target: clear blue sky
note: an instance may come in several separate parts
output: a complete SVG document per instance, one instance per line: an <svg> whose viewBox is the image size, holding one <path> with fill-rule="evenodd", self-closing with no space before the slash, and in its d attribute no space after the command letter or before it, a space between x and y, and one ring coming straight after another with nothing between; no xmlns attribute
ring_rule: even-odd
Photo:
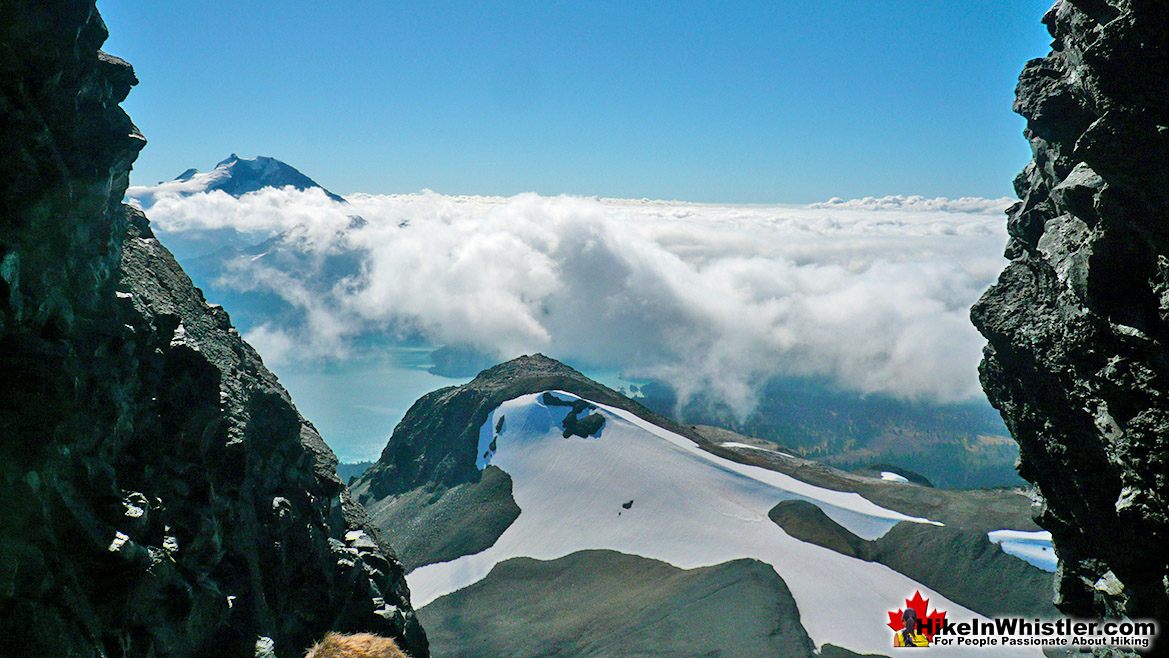
<svg viewBox="0 0 1169 658"><path fill-rule="evenodd" d="M134 185L172 178L190 166L206 170L228 154L273 156L287 161L336 192L412 192L427 188L450 194L513 194L525 191L718 202L802 202L893 194L1008 197L1011 179L1029 158L1021 119L1010 111L1016 77L1025 60L1047 54L1049 38L1039 20L1052 0L913 0L886 2L815 0L755 2L416 2L288 0L161 2L150 0L98 0L112 34L104 49L134 63L141 82L124 105L150 142L134 169Z"/></svg>

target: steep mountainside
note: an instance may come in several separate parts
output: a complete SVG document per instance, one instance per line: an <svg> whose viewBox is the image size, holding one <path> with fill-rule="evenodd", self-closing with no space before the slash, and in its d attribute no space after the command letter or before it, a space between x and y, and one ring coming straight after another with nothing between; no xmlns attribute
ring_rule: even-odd
<svg viewBox="0 0 1169 658"><path fill-rule="evenodd" d="M803 633L819 646L873 652L885 648L886 618L865 613L918 588L958 615L1003 614L1050 615L1052 548L1029 518L1030 499L1014 490L955 491L847 473L784 453L751 445L766 443L717 429L702 438L696 428L681 428L554 360L536 354L483 371L472 383L423 396L401 421L380 460L353 485L378 527L394 528L392 542L401 555L421 618L428 623L435 656L509 655L537 656L549 646L572 647L576 655L654 655L647 638L686 635L702 646L722 629L741 633L741 655L776 655L776 638L796 655L810 655ZM761 603L735 617L697 618L681 629L683 613L701 600L720 606L732 593ZM854 620L845 630L833 621L843 610ZM646 635L625 639L644 622ZM758 579L769 564L778 577ZM1022 531L1002 542L999 530ZM540 590L536 601L516 593Z"/></svg>
<svg viewBox="0 0 1169 658"><path fill-rule="evenodd" d="M989 341L981 368L982 384L1021 447L1020 474L1037 485L1046 502L1037 522L1051 531L1061 562L1056 602L1066 613L1087 616L1124 616L1169 621L1169 435L1169 113L1169 4L1144 0L1062 0L1043 17L1054 40L1049 56L1027 63L1017 87L1016 111L1025 116L1034 159L1014 181L1021 200L1009 211L1009 265L972 311L972 320Z"/></svg>
<svg viewBox="0 0 1169 658"><path fill-rule="evenodd" d="M489 548L520 512L511 497L511 483L508 475L494 468L481 469L477 464L480 427L499 404L519 396L550 390L562 390L630 411L651 422L705 443L694 431L679 426L551 358L538 354L521 357L486 370L467 385L440 389L422 397L407 411L377 462L352 484L353 495L368 508L376 528L396 528L394 544L407 570Z"/></svg>
<svg viewBox="0 0 1169 658"><path fill-rule="evenodd" d="M523 395L550 390L562 390L599 402L626 409L651 422L703 443L703 439L696 433L652 412L624 396L586 377L571 367L540 354L517 358L484 371L471 382L463 386L442 388L419 399L406 414L376 464L363 474L353 491L362 493L360 497L378 499L412 489L422 484L436 482L449 486L479 480L479 470L476 466L479 428L491 412L503 402Z"/></svg>
<svg viewBox="0 0 1169 658"><path fill-rule="evenodd" d="M638 400L657 412L667 414L686 424L715 426L774 442L807 457L846 469L867 466L879 461L891 462L921 473L941 488L967 488L1023 485L1013 466L1019 452L995 410L984 400L949 403L900 400L878 394L865 395L839 390L829 382L805 378L773 378L760 387L757 408L745 416L701 393L681 404L667 385L655 382L640 387Z"/></svg>
<svg viewBox="0 0 1169 658"><path fill-rule="evenodd" d="M398 637L414 658L428 655L426 639L410 605L402 569L335 475L335 458L219 308L207 305L166 249L154 239L144 215L121 204L131 164L145 141L118 105L137 81L129 64L98 51L108 33L91 0L25 0L0 4L0 171L0 383L0 501L0 628L7 656L296 656L327 630L365 630Z"/></svg>

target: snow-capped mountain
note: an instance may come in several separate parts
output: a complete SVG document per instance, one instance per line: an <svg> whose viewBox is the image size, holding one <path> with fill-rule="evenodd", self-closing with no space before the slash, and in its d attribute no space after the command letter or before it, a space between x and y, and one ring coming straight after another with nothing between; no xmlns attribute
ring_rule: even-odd
<svg viewBox="0 0 1169 658"><path fill-rule="evenodd" d="M181 219L176 224L168 212L199 195L225 194L237 198L263 190L289 188L301 191L318 189L325 199L344 204L343 198L326 189L292 166L274 158L262 156L244 160L233 153L209 172L200 172L192 167L171 181L162 181L153 186L135 186L128 188L125 197L126 202L153 213L152 230L185 267L194 259L205 257L221 250L246 251L273 237L273 230L250 227L247 223L203 226L196 230L188 230ZM197 284L206 290L216 292L215 276L202 280L196 273L191 273ZM225 264L224 253L213 259ZM214 275L223 274L221 267ZM194 210L197 216L203 214L198 210Z"/></svg>
<svg viewBox="0 0 1169 658"><path fill-rule="evenodd" d="M542 655L540 647L554 646L581 655L616 655L584 646L612 633L626 643L627 655L696 655L662 649L659 639L683 632L697 642L717 636L727 656L801 655L887 652L891 642L887 613L918 591L952 618L973 619L985 614L1050 614L1051 574L991 543L1004 540L1014 554L1020 540L1042 553L1030 519L1028 499L1009 491L943 491L895 480L856 476L735 440L714 444L691 429L677 426L551 359L536 355L491 368L468 385L440 390L414 404L377 462L352 487L379 527L391 529L436 656ZM510 592L524 591L539 579L537 601L516 599L504 609L496 604ZM730 605L725 587L748 599L769 602L756 608ZM603 600L582 600L578 590L610 592ZM704 615L706 604L716 605L723 615ZM634 618L646 620L636 633L628 626ZM629 591L641 592L635 603L622 600ZM777 609L789 625L777 627ZM625 574L614 582L610 570Z"/></svg>
<svg viewBox="0 0 1169 658"><path fill-rule="evenodd" d="M127 198L138 201L144 209L149 209L157 199L167 195L188 195L219 190L237 198L245 194L270 187L279 188L290 186L298 190L320 188L331 199L338 202L344 202L343 198L329 191L292 166L272 157L258 156L253 159L243 159L234 154L219 162L214 169L208 172L200 172L194 168L188 169L171 181L160 181L159 185L146 187L138 186L127 189Z"/></svg>
<svg viewBox="0 0 1169 658"><path fill-rule="evenodd" d="M980 398L969 398L977 354L963 296L988 284L971 271L936 277L898 266L884 273L861 274L888 261L931 261L943 246L947 263L959 262L991 240L990 258L997 258L1000 242L985 236L987 217L928 211L718 208L682 203L519 195L513 198L457 197L428 192L402 195L353 194L341 205L320 189L266 188L234 198L224 192L289 181L244 174L272 168L256 161L229 160L209 174L185 173L179 180L130 193L150 209L152 227L211 301L231 309L233 319L273 366L322 364L372 345L384 352L404 346L431 348L432 374L464 380L493 363L533 349L544 350L630 390L644 405L687 425L713 425L775 442L848 470L883 461L909 468L943 488L1023 484L1012 468L1018 451L996 411ZM378 427L344 424L366 460L423 386L376 406L394 411ZM326 434L343 424L314 413Z"/></svg>

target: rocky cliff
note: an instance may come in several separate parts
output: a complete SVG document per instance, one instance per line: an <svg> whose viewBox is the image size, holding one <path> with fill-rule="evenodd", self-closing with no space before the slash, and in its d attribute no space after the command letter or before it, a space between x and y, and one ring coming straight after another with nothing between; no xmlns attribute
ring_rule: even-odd
<svg viewBox="0 0 1169 658"><path fill-rule="evenodd" d="M108 33L91 0L12 0L0 4L0 250L0 548L0 628L7 656L297 656L326 630L369 631L395 636L415 658L427 655L427 642L411 608L400 566L335 475L333 455L219 307L208 306L166 249L152 235L145 216L121 204L131 164L145 142L119 105L137 80L129 64L98 51Z"/></svg>
<svg viewBox="0 0 1169 658"><path fill-rule="evenodd" d="M1169 619L1169 397L1169 123L1169 4L1152 0L1062 0L1042 18L1054 40L1049 56L1027 63L1019 80L1015 110L1025 117L1034 159L1014 181L1021 201L1009 209L1009 265L972 311L972 320L989 341L980 370L983 386L1021 446L1019 473L1037 485L1045 501L1037 522L1051 531L1061 560L1056 604L1068 614Z"/></svg>

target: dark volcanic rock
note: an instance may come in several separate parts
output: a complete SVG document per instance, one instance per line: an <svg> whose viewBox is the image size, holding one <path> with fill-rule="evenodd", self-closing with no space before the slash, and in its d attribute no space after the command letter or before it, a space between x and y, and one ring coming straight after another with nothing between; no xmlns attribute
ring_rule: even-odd
<svg viewBox="0 0 1169 658"><path fill-rule="evenodd" d="M511 495L511 479L497 468L489 483L476 465L479 431L489 414L503 402L527 394L559 390L627 410L655 424L708 445L698 434L650 411L617 392L592 381L574 369L544 355L523 356L484 371L466 385L441 389L421 397L407 412L390 439L379 460L353 484L353 493L369 510L375 527L395 529L391 540L408 569L469 554L488 548L520 513ZM564 426L565 435L593 436L602 431L603 417L596 413L577 420L577 415L588 407L564 402L567 417L574 419ZM437 525L418 521L425 518L445 521Z"/></svg>
<svg viewBox="0 0 1169 658"><path fill-rule="evenodd" d="M972 309L972 320L989 341L980 371L984 388L1021 446L1020 474L1037 485L1047 504L1036 520L1051 532L1061 561L1056 602L1062 610L1075 615L1169 619L1169 397L1169 95L1169 4L1146 0L1067 0L1056 3L1043 19L1055 41L1050 55L1027 63L1017 87L1016 111L1025 116L1034 159L1014 181L1021 200L1009 212L1009 264L997 282Z"/></svg>
<svg viewBox="0 0 1169 658"><path fill-rule="evenodd" d="M497 467L487 466L478 482L461 484L450 488L423 487L380 501L372 501L367 505L374 527L393 529L392 546L407 571L428 564L452 560L489 549L522 512L513 499L511 478Z"/></svg>
<svg viewBox="0 0 1169 658"><path fill-rule="evenodd" d="M153 238L144 215L121 205L129 170L143 140L119 105L137 79L128 64L98 51L107 34L92 0L27 1L0 4L0 102L3 179L0 190L0 402L0 629L8 656L297 656L326 630L371 631L398 637L415 658L427 655L426 640L410 606L402 570L335 475L335 458L253 351L231 327L226 311L207 305L166 249Z"/></svg>
<svg viewBox="0 0 1169 658"><path fill-rule="evenodd" d="M562 435L565 439L574 436L585 438L599 435L605 421L602 415L593 412L597 409L594 405L583 399L563 400L546 391L541 398L544 405L566 407L570 410L561 421ZM591 412L581 419L580 414L586 412Z"/></svg>

